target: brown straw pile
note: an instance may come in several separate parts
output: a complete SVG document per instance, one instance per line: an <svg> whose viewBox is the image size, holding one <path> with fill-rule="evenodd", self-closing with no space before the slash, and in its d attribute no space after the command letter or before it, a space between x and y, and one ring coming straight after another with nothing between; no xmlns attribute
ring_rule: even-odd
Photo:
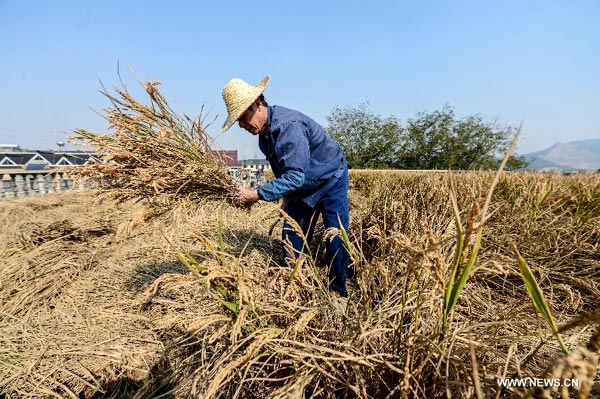
<svg viewBox="0 0 600 399"><path fill-rule="evenodd" d="M150 105L143 104L134 99L123 83L121 88L114 87L115 95L110 94L104 87L102 92L110 101L112 106L104 110L111 134L97 134L78 128L70 139L76 143L92 149L98 158L98 162L72 171L75 176L86 181L93 187L99 189L104 196L123 201L131 199L147 199L152 207L168 208L180 199L186 198L195 201L207 199L220 199L231 200L237 192L234 180L227 172L227 167L217 152L213 151L214 142L205 130L210 123L206 124L206 117L201 113L194 121L185 115L180 117L169 105L157 88L160 82L147 82L141 84L149 95Z"/></svg>
<svg viewBox="0 0 600 399"><path fill-rule="evenodd" d="M327 290L327 272L322 257L327 233L318 225L310 254L292 267L284 267L280 242L267 233L278 214L276 203L257 203L252 212L208 202L184 202L168 215L137 226L130 233L119 228L143 203L105 201L93 207L95 192L71 192L0 202L0 398L170 398L174 399L269 398L409 398L600 398L600 253L600 174L561 175L512 172L500 180L494 192L475 265L444 328L444 307L454 263L467 262L477 241L476 234L463 239L455 220L463 220L464 231L477 231L483 201L494 175L486 172L436 173L396 171L352 171L350 247L357 278L348 282L349 300L345 303ZM570 354L564 355L551 329L530 299L511 245L511 241L529 265ZM579 387L501 387L498 381L504 378L577 379ZM459 239L466 243L465 256L456 257ZM448 194L455 195L457 217Z"/></svg>

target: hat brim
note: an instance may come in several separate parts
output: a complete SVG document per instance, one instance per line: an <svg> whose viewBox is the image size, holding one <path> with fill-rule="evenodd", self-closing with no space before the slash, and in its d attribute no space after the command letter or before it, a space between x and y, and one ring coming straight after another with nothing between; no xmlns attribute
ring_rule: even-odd
<svg viewBox="0 0 600 399"><path fill-rule="evenodd" d="M270 79L269 75L264 77L261 81L257 83L253 92L252 96L248 98L247 104L242 104L244 105L234 112L229 114L227 119L223 125L221 131L223 133L227 131L242 115L254 102L264 91L266 88Z"/></svg>

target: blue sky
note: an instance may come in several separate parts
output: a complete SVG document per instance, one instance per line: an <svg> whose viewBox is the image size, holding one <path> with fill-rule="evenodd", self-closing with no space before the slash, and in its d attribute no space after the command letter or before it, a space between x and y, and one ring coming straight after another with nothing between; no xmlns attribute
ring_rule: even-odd
<svg viewBox="0 0 600 399"><path fill-rule="evenodd" d="M0 0L0 142L35 149L56 148L55 142L66 139L64 132L80 127L99 132L107 132L106 122L90 109L101 110L108 102L99 92L99 77L109 88L117 83L117 62L132 91L141 95L129 71L131 67L139 78L162 81L161 90L182 114L197 115L203 103L218 120L208 130L216 136L227 115L221 97L222 86L232 77L240 77L254 84L268 74L272 80L265 93L271 103L298 109L326 126L326 117L335 105L355 105L368 100L371 111L384 116L394 115L405 121L420 111L435 111L450 103L459 116L482 114L485 119L516 126L524 119L523 134L517 152L524 153L542 149L558 141L600 138L600 23L600 1L417 1L395 2L313 1L213 2L191 1L34 1ZM259 156L255 138L236 127L217 139L223 148L239 150L241 158Z"/></svg>

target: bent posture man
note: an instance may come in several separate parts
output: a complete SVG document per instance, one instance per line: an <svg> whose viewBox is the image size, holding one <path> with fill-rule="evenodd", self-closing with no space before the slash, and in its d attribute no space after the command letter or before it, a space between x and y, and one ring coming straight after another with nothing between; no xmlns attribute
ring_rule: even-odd
<svg viewBox="0 0 600 399"><path fill-rule="evenodd" d="M347 162L339 146L318 123L302 113L276 105L268 106L263 94L270 77L266 77L254 87L240 79L231 79L224 88L222 94L228 113L228 117L222 128L223 133L237 121L240 127L252 134L259 136L259 146L269 162L276 178L255 190L240 188L238 205L247 206L259 200L274 201L283 197L287 200L284 210L297 222L310 243L317 214L321 214L326 228L340 228L340 223L348 231L349 212L348 193L348 171ZM329 268L329 281L331 289L346 297L346 278L349 256L340 237L336 236L327 241L326 251ZM297 257L304 248L304 240L285 222L282 237L284 241L289 240L294 248L294 254L285 253L287 258Z"/></svg>

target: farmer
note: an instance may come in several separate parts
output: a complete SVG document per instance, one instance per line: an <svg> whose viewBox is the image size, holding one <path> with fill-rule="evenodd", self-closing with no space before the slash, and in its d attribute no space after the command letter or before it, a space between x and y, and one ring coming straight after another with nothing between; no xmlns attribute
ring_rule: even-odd
<svg viewBox="0 0 600 399"><path fill-rule="evenodd" d="M348 169L347 162L339 146L317 122L300 112L275 105L268 105L263 94L269 80L268 75L255 86L237 78L230 80L223 89L222 94L229 115L222 128L223 133L237 121L239 126L258 138L260 148L269 162L276 178L256 190L240 187L236 206L248 206L259 200L272 201L284 198L283 210L298 223L310 244L317 216L321 213L325 228L340 228L340 223L348 232L349 213L348 190ZM329 288L343 297L347 297L346 279L349 256L340 236L327 240L326 257L329 267ZM282 237L285 243L288 239L294 250L293 256L284 248L287 259L297 258L304 248L304 241L286 221L284 225Z"/></svg>

